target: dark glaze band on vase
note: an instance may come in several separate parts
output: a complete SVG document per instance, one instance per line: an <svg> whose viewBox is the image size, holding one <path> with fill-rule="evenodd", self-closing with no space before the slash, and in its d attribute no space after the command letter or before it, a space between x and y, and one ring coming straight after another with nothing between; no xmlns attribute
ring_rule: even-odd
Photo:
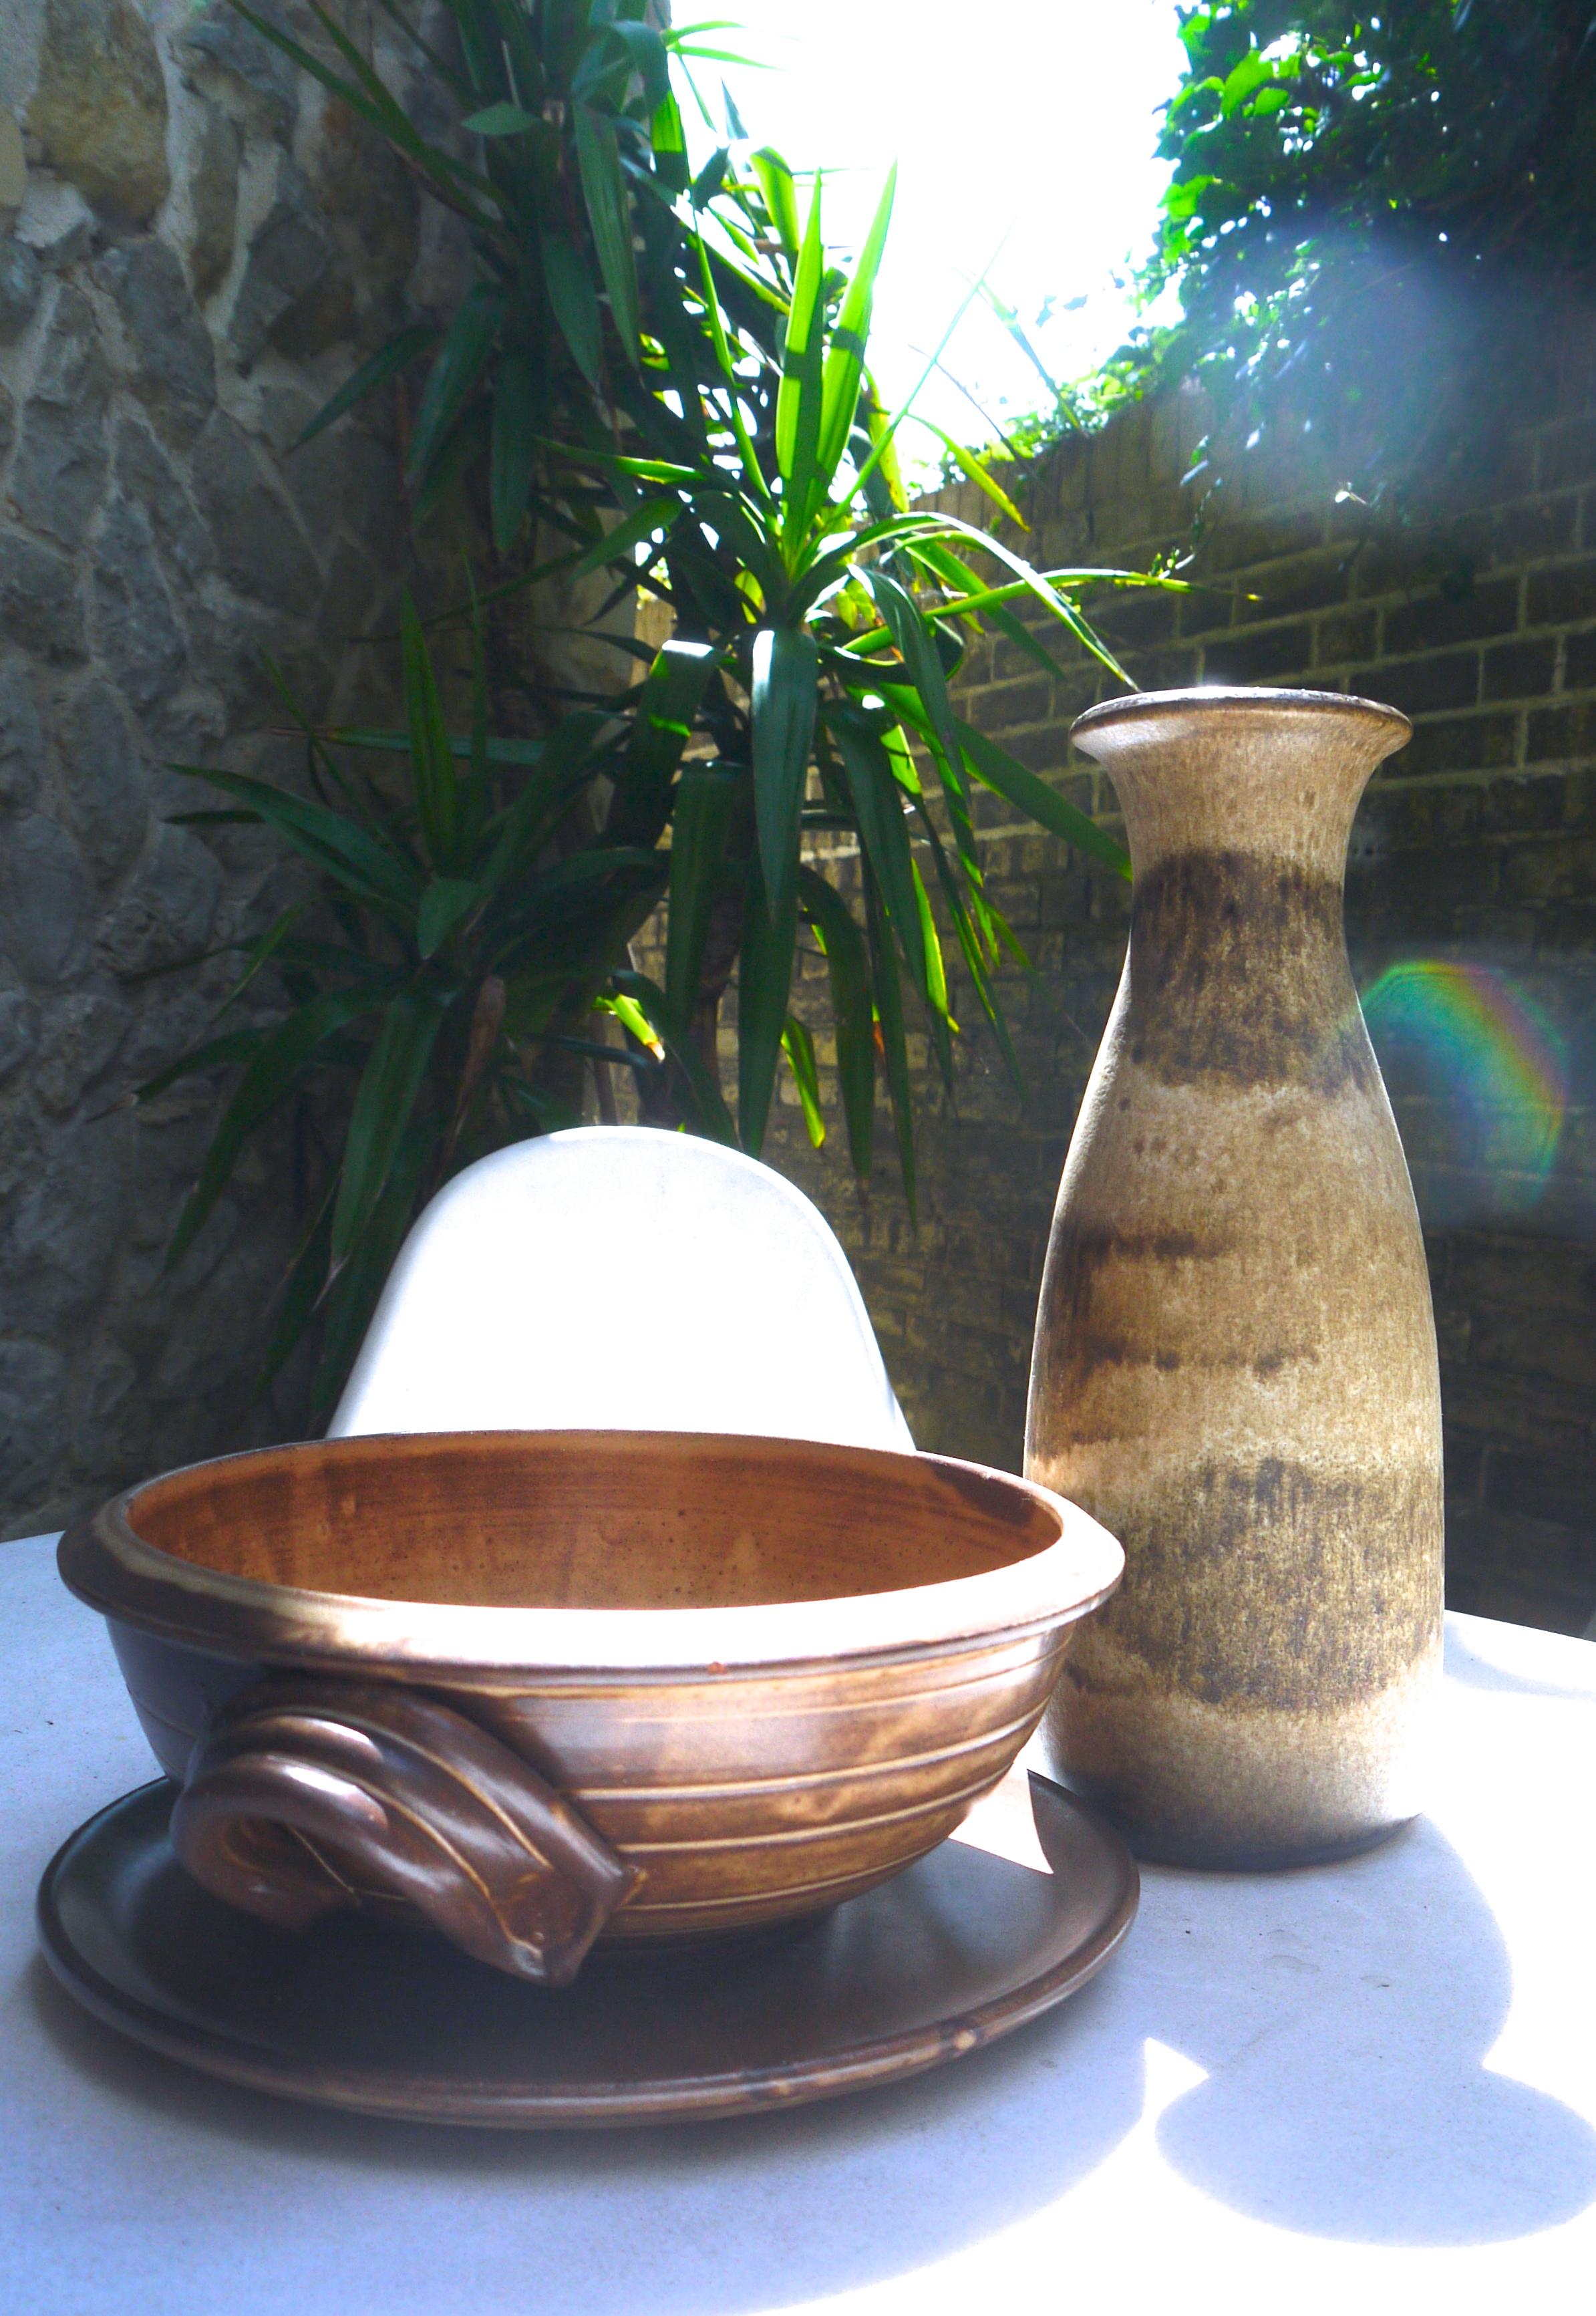
<svg viewBox="0 0 1596 2316"><path fill-rule="evenodd" d="M1433 1319L1420 1226L1404 1154L1352 981L1342 921L1344 861L1354 814L1368 778L1411 730L1396 710L1338 694L1211 690L1122 698L1079 718L1075 741L1109 771L1124 813L1135 878L1130 944L1120 990L1085 1097L1060 1185L1042 1291L1028 1412L1026 1475L1082 1505L1123 1542L1128 1567L1121 1591L1079 1634L1044 1725L1051 1771L1104 1808L1146 1857L1214 1866L1279 1866L1343 1856L1380 1839L1422 1807L1425 1733L1441 1659L1442 1517L1440 1397Z"/></svg>

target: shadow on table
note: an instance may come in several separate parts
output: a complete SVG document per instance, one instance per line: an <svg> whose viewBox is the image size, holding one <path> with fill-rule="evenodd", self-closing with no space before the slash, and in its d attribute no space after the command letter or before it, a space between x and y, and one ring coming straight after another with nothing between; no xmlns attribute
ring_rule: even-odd
<svg viewBox="0 0 1596 2316"><path fill-rule="evenodd" d="M1588 1680L1585 1685L1558 1684L1519 1673L1509 1667L1499 1664L1474 1648L1455 1631L1450 1631L1446 1642L1446 1671L1448 1679L1473 1688L1590 1705L1596 1700L1596 1686Z"/></svg>
<svg viewBox="0 0 1596 2316"><path fill-rule="evenodd" d="M545 2316L696 2316L807 2302L916 2269L1043 2209L1098 2168L1136 2123L1145 2101L1142 2037L1113 2031L1116 1997L1105 1978L1033 2027L916 2080L775 2115L661 2128L552 2133L448 2128L366 2118L299 2105L200 2077L128 2043L83 2013L36 1960L28 1994L58 2053L105 2095L151 2117L152 2196L168 2197L173 2131L183 2144L182 2224L191 2241L213 2225L235 2252L237 2161L214 2165L195 2142L222 2134L262 2169L294 2163L294 2229L306 2255L319 2235L332 2255L353 2235L388 2238L396 2272L381 2282L385 2313L505 2304L493 2293L513 2276L517 2305L537 2306ZM136 2187L118 2138L123 2191ZM258 2287L271 2270L277 2247L265 2251Z"/></svg>
<svg viewBox="0 0 1596 2316"><path fill-rule="evenodd" d="M1421 1822L1385 1852L1313 1876L1334 1883L1332 1908L1296 1909L1292 1894L1305 1876L1221 1877L1234 1963L1228 1984L1203 1986L1195 1973L1166 1989L1159 2035L1208 2071L1208 2077L1166 2109L1157 2134L1162 2153L1196 2187L1245 2214L1299 2233L1390 2245L1467 2245L1512 2239L1562 2223L1596 2202L1596 2132L1564 2103L1484 2064L1507 2018L1512 1986L1510 1961L1493 1913L1458 1855L1432 1826Z"/></svg>
<svg viewBox="0 0 1596 2316"><path fill-rule="evenodd" d="M36 2011L58 2051L101 2094L150 2116L150 2132L115 2142L121 2191L168 2199L181 2172L183 2225L202 2272L236 2258L237 2164L208 2159L202 2142L226 2138L293 2196L292 2251L264 2229L258 2285L263 2307L358 2235L383 2240L395 2271L380 2283L387 2311L486 2304L513 2278L519 2303L588 2316L702 2316L820 2298L910 2271L989 2238L1056 2202L1103 2164L1143 2117L1147 2039L1172 2046L1208 2072L1157 2119L1160 2152L1193 2186L1238 2212L1302 2234L1412 2246L1485 2243L1554 2227L1596 2201L1596 2133L1561 2102L1484 2067L1508 2009L1511 1971L1495 1920L1454 1850L1423 1825L1370 1857L1308 1874L1255 1877L1148 1875L1141 1923L1105 1974L1044 2022L918 2081L766 2118L598 2134L457 2131L318 2111L206 2080L140 2051L84 2017L37 1964L30 1985Z"/></svg>

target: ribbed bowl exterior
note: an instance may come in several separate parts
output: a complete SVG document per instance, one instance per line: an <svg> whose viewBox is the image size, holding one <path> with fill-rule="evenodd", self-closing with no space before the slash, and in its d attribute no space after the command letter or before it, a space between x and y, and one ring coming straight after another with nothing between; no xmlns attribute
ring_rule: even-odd
<svg viewBox="0 0 1596 2316"><path fill-rule="evenodd" d="M939 1843L1006 1770L1038 1723L1056 1683L1072 1626L896 1662L864 1660L775 1674L588 1680L432 1690L490 1729L559 1787L644 1880L603 1933L611 1941L697 1937L776 1923L824 1910L897 1873ZM215 1709L260 1678L262 1666L217 1658L112 1622L111 1635L135 1709L160 1765L178 1780Z"/></svg>

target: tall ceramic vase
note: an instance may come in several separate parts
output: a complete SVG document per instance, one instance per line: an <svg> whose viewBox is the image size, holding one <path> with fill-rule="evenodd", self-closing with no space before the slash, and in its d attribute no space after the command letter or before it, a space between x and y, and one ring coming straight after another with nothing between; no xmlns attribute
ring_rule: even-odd
<svg viewBox="0 0 1596 2316"><path fill-rule="evenodd" d="M1442 1519L1440 1406L1434 1329L1420 1227L1404 1155L1351 977L1343 927L1343 873L1354 811L1370 775L1411 728L1396 710L1337 694L1203 690L1118 699L1084 715L1073 735L1110 772L1125 815L1135 877L1129 956L1062 1176L1041 1297L1028 1412L1027 1474L1081 1504L1124 1543L1123 1589L1077 1636L1042 1739L1054 1774L1099 1802L1147 1857L1221 1866L1281 1866L1334 1857L1378 1841L1421 1807L1424 1724L1440 1665Z"/></svg>

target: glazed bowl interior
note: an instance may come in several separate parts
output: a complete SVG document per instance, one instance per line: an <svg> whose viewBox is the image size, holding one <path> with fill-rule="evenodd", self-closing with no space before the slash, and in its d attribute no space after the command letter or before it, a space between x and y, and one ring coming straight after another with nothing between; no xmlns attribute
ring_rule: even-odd
<svg viewBox="0 0 1596 2316"><path fill-rule="evenodd" d="M1046 1552L1060 1540L1059 1507L1023 1483L933 1458L787 1440L591 1431L358 1438L242 1456L174 1473L132 1492L124 1502L128 1525L142 1543L188 1564L237 1580L363 1599L506 1609L666 1610L755 1608L896 1591L980 1576Z"/></svg>

